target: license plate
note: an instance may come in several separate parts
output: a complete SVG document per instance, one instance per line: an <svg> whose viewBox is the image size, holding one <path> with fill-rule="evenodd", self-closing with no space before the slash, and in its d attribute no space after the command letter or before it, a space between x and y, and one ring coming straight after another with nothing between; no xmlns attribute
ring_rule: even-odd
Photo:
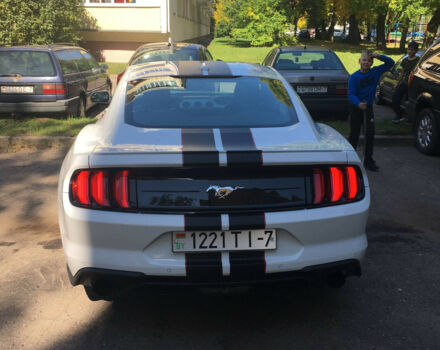
<svg viewBox="0 0 440 350"><path fill-rule="evenodd" d="M173 232L173 252L191 252L214 251L227 251L250 250L269 250L276 249L276 229L260 229L258 230L235 230L213 231Z"/></svg>
<svg viewBox="0 0 440 350"><path fill-rule="evenodd" d="M34 91L34 87L32 86L1 86L1 93L8 94L32 94Z"/></svg>
<svg viewBox="0 0 440 350"><path fill-rule="evenodd" d="M327 93L327 86L297 86L297 92L300 93Z"/></svg>

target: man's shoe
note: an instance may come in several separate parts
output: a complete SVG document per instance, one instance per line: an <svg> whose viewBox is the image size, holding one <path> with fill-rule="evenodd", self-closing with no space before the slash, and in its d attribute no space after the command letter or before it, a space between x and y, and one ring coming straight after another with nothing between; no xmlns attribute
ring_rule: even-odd
<svg viewBox="0 0 440 350"><path fill-rule="evenodd" d="M364 162L364 166L367 170L371 171L376 172L379 170L379 165L378 167L373 159L369 160L365 160Z"/></svg>
<svg viewBox="0 0 440 350"><path fill-rule="evenodd" d="M397 124L398 123L399 123L405 120L405 118L397 116L393 119L392 118L392 122Z"/></svg>

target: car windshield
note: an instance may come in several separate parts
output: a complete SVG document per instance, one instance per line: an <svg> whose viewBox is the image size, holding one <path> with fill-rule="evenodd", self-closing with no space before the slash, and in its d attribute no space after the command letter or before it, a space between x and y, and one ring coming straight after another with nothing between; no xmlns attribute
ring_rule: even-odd
<svg viewBox="0 0 440 350"><path fill-rule="evenodd" d="M274 66L275 69L280 70L343 70L344 68L341 62L333 52L311 51L292 51L290 52L284 52L280 53Z"/></svg>
<svg viewBox="0 0 440 350"><path fill-rule="evenodd" d="M50 56L48 52L35 51L1 50L0 53L0 76L7 76L12 75L41 77L39 76L55 76L56 72Z"/></svg>
<svg viewBox="0 0 440 350"><path fill-rule="evenodd" d="M125 114L125 123L146 128L200 128L247 127L272 127L290 125L296 123L298 119L289 96L281 81L272 79L255 77L228 77L184 78L172 76L165 76L143 79L129 82L127 88Z"/></svg>
<svg viewBox="0 0 440 350"><path fill-rule="evenodd" d="M192 48L182 48L174 50L174 51L170 49L150 51L144 52L140 52L135 56L130 65L140 64L142 63L160 61L196 61L200 60L199 50Z"/></svg>

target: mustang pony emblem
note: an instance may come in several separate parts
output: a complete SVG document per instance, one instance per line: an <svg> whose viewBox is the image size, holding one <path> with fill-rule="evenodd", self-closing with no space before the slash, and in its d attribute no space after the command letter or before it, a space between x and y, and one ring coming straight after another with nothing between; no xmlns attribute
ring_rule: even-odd
<svg viewBox="0 0 440 350"><path fill-rule="evenodd" d="M223 187L212 185L205 191L208 192L211 190L215 190L215 197L217 197L220 199L224 198L230 194L234 191L240 189L244 189L244 187L237 186L233 187L227 186L228 187Z"/></svg>

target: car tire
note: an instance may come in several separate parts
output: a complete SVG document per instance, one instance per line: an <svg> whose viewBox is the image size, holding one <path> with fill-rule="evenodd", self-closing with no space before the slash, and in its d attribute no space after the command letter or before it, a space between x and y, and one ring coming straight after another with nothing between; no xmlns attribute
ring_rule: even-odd
<svg viewBox="0 0 440 350"><path fill-rule="evenodd" d="M433 111L429 108L425 108L418 113L414 131L415 133L415 141L416 147L420 152L429 155L439 154L440 150L440 138L437 120L435 118Z"/></svg>
<svg viewBox="0 0 440 350"><path fill-rule="evenodd" d="M380 86L379 85L376 87L375 100L375 104L379 105L383 105L385 104L385 100L384 100Z"/></svg>
<svg viewBox="0 0 440 350"><path fill-rule="evenodd" d="M86 116L86 105L85 98L81 95L79 98L76 110L75 117L78 118L85 118Z"/></svg>

